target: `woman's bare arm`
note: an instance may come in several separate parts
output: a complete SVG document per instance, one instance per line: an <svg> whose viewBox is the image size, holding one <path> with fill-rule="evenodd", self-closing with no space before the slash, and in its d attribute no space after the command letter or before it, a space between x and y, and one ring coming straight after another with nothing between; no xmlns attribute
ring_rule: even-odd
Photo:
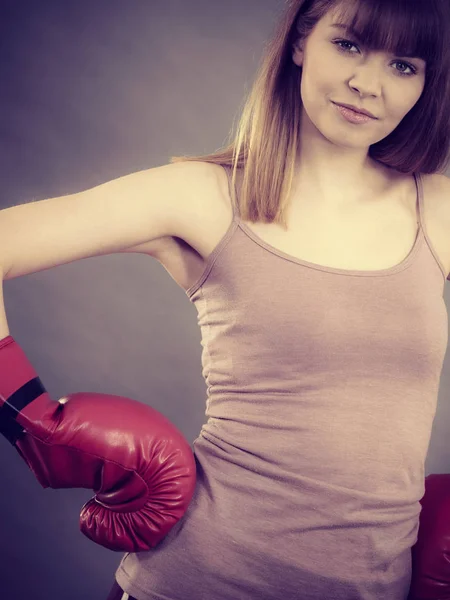
<svg viewBox="0 0 450 600"><path fill-rule="evenodd" d="M185 239L184 232L192 228L192 215L200 210L199 204L207 189L212 187L213 173L206 162L186 162L170 164L142 171L113 180L88 190L66 196L33 202L0 210L0 268L4 281L89 257L124 252L150 241L169 236L175 236Z"/></svg>

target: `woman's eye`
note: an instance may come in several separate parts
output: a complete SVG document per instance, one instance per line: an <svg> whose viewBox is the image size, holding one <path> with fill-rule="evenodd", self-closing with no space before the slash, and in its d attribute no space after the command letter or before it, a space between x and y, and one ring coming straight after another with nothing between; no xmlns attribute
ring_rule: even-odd
<svg viewBox="0 0 450 600"><path fill-rule="evenodd" d="M347 54L351 53L352 54L351 50L347 49L339 44L347 44L351 46L358 47L355 43L348 40L338 40L332 43L336 45L339 51ZM405 66L411 70L411 73L407 73L396 69L397 73L401 76L411 76L416 74L417 72L416 68L412 65L403 61L393 61L396 63Z"/></svg>

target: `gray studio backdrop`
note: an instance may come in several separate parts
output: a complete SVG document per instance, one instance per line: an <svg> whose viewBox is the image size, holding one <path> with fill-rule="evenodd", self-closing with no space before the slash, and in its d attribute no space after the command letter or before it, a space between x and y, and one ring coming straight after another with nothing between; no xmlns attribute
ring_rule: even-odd
<svg viewBox="0 0 450 600"><path fill-rule="evenodd" d="M0 0L1 207L73 193L138 170L168 164L171 155L208 153L222 146L254 76L260 56L284 6L284 0L42 0ZM196 309L159 263L141 254L94 257L3 283L10 332L22 346L54 399L71 392L88 391L124 395L151 405L169 418L192 444L205 420L206 387L201 374L201 348ZM97 546L78 531L80 506L93 495L89 490L43 490L14 449L0 438L0 598L6 600L104 600L122 555ZM450 363L445 359L438 407L427 464L427 473L450 472Z"/></svg>

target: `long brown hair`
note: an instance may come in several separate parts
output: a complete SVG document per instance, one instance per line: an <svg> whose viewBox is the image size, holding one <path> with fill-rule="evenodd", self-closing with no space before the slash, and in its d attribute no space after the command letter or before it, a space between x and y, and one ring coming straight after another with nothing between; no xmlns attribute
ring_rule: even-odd
<svg viewBox="0 0 450 600"><path fill-rule="evenodd" d="M253 85L246 100L236 134L230 133L230 143L226 147L206 156L173 156L170 162L201 161L232 168L233 183L236 184L236 169L244 169L239 198L239 205L242 218L251 222L278 223L286 227L286 210L298 155L300 124L302 104L300 92L301 70L292 61L292 45L299 39L306 39L319 21L332 9L339 7L345 22L350 24L370 51L382 50L398 56L417 56L427 62L426 80L423 92L419 100L390 135L369 147L369 155L375 160L404 174L442 172L448 166L450 141L450 48L448 0L344 0L290 0L272 41L268 44ZM233 203L237 202L233 189Z"/></svg>

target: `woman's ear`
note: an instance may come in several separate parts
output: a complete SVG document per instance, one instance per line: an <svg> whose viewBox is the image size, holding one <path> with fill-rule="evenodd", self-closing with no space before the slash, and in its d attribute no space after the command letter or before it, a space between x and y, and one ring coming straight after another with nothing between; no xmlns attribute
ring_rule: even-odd
<svg viewBox="0 0 450 600"><path fill-rule="evenodd" d="M301 67L303 64L303 45L300 40L299 38L293 45L292 48L292 55L293 61L297 66Z"/></svg>

